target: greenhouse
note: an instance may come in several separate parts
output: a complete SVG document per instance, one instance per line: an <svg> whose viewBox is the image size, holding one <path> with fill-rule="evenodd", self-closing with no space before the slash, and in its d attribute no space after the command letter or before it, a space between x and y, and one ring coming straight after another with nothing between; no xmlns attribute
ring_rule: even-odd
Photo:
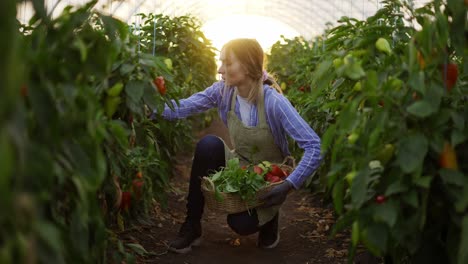
<svg viewBox="0 0 468 264"><path fill-rule="evenodd" d="M203 1L93 0L1 0L0 5L0 183L0 263L326 263L435 263L468 264L468 68L468 0L207 0Z"/></svg>

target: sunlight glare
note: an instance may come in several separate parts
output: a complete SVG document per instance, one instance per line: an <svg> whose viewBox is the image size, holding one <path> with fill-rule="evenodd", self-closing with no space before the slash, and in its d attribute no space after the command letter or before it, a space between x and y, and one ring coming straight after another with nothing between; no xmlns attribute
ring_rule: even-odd
<svg viewBox="0 0 468 264"><path fill-rule="evenodd" d="M299 35L298 32L289 26L275 19L266 17L249 15L231 15L231 16L219 18L214 20L208 21L202 26L202 30L207 38L211 40L214 47L220 50L225 43L232 39L239 38L256 38L266 53L270 48L276 41L280 40L280 35L283 35L287 38L292 38Z"/></svg>

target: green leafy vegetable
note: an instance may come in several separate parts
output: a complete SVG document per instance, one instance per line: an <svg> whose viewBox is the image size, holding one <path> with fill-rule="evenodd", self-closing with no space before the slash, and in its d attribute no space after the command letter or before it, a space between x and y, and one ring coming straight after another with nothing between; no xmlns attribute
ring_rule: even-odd
<svg viewBox="0 0 468 264"><path fill-rule="evenodd" d="M221 192L226 193L238 193L242 199L248 202L253 202L256 194L258 190L266 186L268 183L264 180L263 175L256 174L253 170L253 166L240 167L239 158L233 158L227 162L227 166L221 170L211 174L209 176L215 187L215 195L216 199L220 200L222 199Z"/></svg>

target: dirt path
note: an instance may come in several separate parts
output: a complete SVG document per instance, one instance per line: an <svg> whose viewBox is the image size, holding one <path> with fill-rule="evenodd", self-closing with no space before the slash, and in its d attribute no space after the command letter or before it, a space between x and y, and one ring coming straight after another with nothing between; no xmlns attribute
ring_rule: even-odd
<svg viewBox="0 0 468 264"><path fill-rule="evenodd" d="M198 247L194 247L189 254L175 254L166 250L168 242L175 237L179 228L185 217L185 202L191 163L191 153L181 153L179 163L176 167L175 175L171 181L172 190L169 195L169 205L167 209L161 209L158 205L154 211L154 216L151 224L138 226L119 235L124 240L140 244L151 254L138 259L137 263L169 263L174 264L221 263L226 264L273 263L277 264L282 263L346 263L349 240L349 234L339 234L333 238L328 237L329 232L334 223L333 212L331 208L324 208L319 195L313 195L306 190L300 190L292 193L283 206L280 215L280 228L281 240L276 249L270 250L256 248L257 234L242 237L233 232L227 225L225 215L220 215L206 209L202 220L203 234L203 243ZM227 140L224 125L218 120L214 120L211 126L199 135L214 134L222 137Z"/></svg>

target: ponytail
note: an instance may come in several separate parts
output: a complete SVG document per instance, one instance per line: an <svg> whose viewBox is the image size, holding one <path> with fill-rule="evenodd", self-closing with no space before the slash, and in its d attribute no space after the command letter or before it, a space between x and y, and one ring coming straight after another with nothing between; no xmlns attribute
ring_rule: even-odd
<svg viewBox="0 0 468 264"><path fill-rule="evenodd" d="M281 87L278 84L273 76L269 74L266 70L263 70L263 74L262 79L263 77L263 84L266 84L270 86L275 89L278 93L283 94Z"/></svg>

